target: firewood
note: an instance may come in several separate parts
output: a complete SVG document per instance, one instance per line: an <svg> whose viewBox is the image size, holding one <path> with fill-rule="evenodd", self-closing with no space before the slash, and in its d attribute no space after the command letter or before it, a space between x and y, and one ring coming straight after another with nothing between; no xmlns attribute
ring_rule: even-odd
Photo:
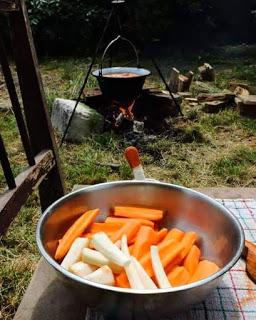
<svg viewBox="0 0 256 320"><path fill-rule="evenodd" d="M181 71L177 70L174 66L171 71L170 79L169 83L169 87L172 92L175 93L178 91L179 82L179 78L180 72Z"/></svg>
<svg viewBox="0 0 256 320"><path fill-rule="evenodd" d="M210 82L215 81L215 73L213 67L208 63L204 63L204 65L203 65L198 68L200 75L201 80L204 81L208 81Z"/></svg>

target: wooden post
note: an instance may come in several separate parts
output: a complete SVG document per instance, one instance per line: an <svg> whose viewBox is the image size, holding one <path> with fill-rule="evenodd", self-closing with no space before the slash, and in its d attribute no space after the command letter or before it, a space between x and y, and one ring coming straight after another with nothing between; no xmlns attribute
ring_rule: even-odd
<svg viewBox="0 0 256 320"><path fill-rule="evenodd" d="M40 74L30 26L24 0L20 0L20 10L16 11L10 12L9 19L15 58L17 70L22 96L26 121L34 156L46 149L52 149L56 164L47 177L39 186L39 190L41 205L43 210L64 194L64 186L60 171L60 167L54 139L53 132L47 110L41 78Z"/></svg>

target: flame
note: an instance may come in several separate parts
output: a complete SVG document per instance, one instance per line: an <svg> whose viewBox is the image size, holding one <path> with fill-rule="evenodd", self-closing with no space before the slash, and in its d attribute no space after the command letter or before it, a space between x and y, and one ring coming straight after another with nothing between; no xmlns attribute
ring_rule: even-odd
<svg viewBox="0 0 256 320"><path fill-rule="evenodd" d="M132 111L135 103L135 101L133 101L128 107L120 106L119 109L122 114L123 114L126 119L132 120L134 119L134 115Z"/></svg>

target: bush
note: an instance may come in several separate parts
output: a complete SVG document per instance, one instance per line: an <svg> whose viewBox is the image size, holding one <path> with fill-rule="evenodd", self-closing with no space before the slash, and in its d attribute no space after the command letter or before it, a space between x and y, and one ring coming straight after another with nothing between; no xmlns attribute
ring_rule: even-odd
<svg viewBox="0 0 256 320"><path fill-rule="evenodd" d="M230 13L230 2L210 0L175 0L171 1L161 0L130 0L125 7L121 20L126 22L124 26L125 34L133 39L138 43L144 43L157 38L168 44L183 44L201 46L205 44L213 43L219 36L223 39L244 41L249 40L248 29L255 27L255 20L251 11L256 5L255 0L245 2L241 0L235 0L232 6L232 17L228 20L226 15ZM38 49L45 54L87 54L95 47L106 21L110 6L110 0L27 0L27 4L34 34ZM109 37L114 37L113 28L108 33ZM251 29L251 39L254 31Z"/></svg>

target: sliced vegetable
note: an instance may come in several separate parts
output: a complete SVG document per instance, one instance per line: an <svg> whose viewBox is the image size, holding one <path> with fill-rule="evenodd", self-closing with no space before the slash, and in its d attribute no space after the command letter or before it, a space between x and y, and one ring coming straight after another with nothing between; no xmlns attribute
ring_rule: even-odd
<svg viewBox="0 0 256 320"><path fill-rule="evenodd" d="M66 232L61 240L59 240L59 244L55 254L55 258L56 260L60 260L66 255L75 239L80 236L84 233L86 228L94 221L97 216L99 212L99 209L94 209L96 210L91 210L86 212L79 217Z"/></svg>
<svg viewBox="0 0 256 320"><path fill-rule="evenodd" d="M154 222L151 221L146 219L133 219L117 217L107 217L105 221L105 223L122 223L124 224L131 220L135 220L140 222L141 225L144 225L149 226L153 228L154 228Z"/></svg>
<svg viewBox="0 0 256 320"><path fill-rule="evenodd" d="M168 274L168 278L172 286L179 286L187 284L190 278L190 275L188 271L182 266L177 266Z"/></svg>
<svg viewBox="0 0 256 320"><path fill-rule="evenodd" d="M114 273L118 273L119 274L122 270L122 268L118 265L112 262L101 253L98 251L87 248L86 248L82 250L82 261L86 263L100 267L106 265L107 265L111 268Z"/></svg>
<svg viewBox="0 0 256 320"><path fill-rule="evenodd" d="M149 208L137 207L131 207L115 206L113 212L114 216L126 217L129 218L142 219L146 219L150 220L155 221L159 220L163 218L163 211L161 210L153 209Z"/></svg>
<svg viewBox="0 0 256 320"><path fill-rule="evenodd" d="M169 231L164 239L165 241L173 239L177 241L181 241L185 233L186 232L181 231L180 229L174 228Z"/></svg>
<svg viewBox="0 0 256 320"><path fill-rule="evenodd" d="M94 265L99 267L110 264L109 263L109 259L105 257L102 253L98 252L98 251L87 248L86 248L82 250L82 261L86 263Z"/></svg>
<svg viewBox="0 0 256 320"><path fill-rule="evenodd" d="M86 264L88 263L84 263L80 261L70 266L69 270L76 275L81 277L83 278L89 274L97 270L97 267L92 265Z"/></svg>
<svg viewBox="0 0 256 320"><path fill-rule="evenodd" d="M138 259L139 259L148 252L151 245L156 243L158 239L158 238L155 231L150 227L146 226L141 226L137 234L136 240L132 251L132 255Z"/></svg>
<svg viewBox="0 0 256 320"><path fill-rule="evenodd" d="M191 278L190 277L189 283L198 281L208 277L215 273L219 270L219 268L216 264L212 262L207 260L202 260L204 261L200 261L197 267L195 272Z"/></svg>
<svg viewBox="0 0 256 320"><path fill-rule="evenodd" d="M161 288L162 289L171 287L171 285L166 275L162 264L160 258L157 246L151 246L150 250L151 252L151 261L154 273L154 275L157 281L159 288Z"/></svg>
<svg viewBox="0 0 256 320"><path fill-rule="evenodd" d="M91 225L90 232L94 234L95 233L100 232L104 232L108 234L111 233L117 232L123 225L123 223L119 222L120 223L115 222L117 223L94 223Z"/></svg>
<svg viewBox="0 0 256 320"><path fill-rule="evenodd" d="M132 261L126 266L124 266L125 272L127 276L129 283L132 289L144 289L144 286L136 269ZM130 255L127 243L127 239L126 235L123 235L122 237L121 244L121 248L123 253L128 257L130 257Z"/></svg>
<svg viewBox="0 0 256 320"><path fill-rule="evenodd" d="M157 287L151 278L149 277L147 273L139 262L136 258L132 256L131 259L134 266L140 278L145 289L157 289Z"/></svg>
<svg viewBox="0 0 256 320"><path fill-rule="evenodd" d="M183 263L183 265L192 277L198 265L201 254L201 252L199 248L195 245L193 245L185 259Z"/></svg>
<svg viewBox="0 0 256 320"><path fill-rule="evenodd" d="M161 242L166 236L168 232L167 228L162 228L161 230L157 232L157 243Z"/></svg>
<svg viewBox="0 0 256 320"><path fill-rule="evenodd" d="M113 273L109 266L104 266L91 273L84 277L86 279L90 281L102 284L107 285L113 286L115 283L115 281Z"/></svg>
<svg viewBox="0 0 256 320"><path fill-rule="evenodd" d="M180 254L176 256L165 268L166 275L167 274L168 274L177 266L182 262L182 258L181 258Z"/></svg>
<svg viewBox="0 0 256 320"><path fill-rule="evenodd" d="M89 243L89 239L83 238L79 238L75 239L70 248L67 254L61 264L61 266L67 270L69 270L70 266L79 261L80 259L81 261L82 252L83 248L87 247Z"/></svg>
<svg viewBox="0 0 256 320"><path fill-rule="evenodd" d="M150 277L152 277L154 273L153 270L151 260L151 256L150 251L142 257L141 258L139 261L143 267ZM174 240L170 240L166 241L162 241L158 246L157 245L159 252L161 258L165 256L167 253L171 252L172 247L175 243L176 246L177 242ZM175 259L175 256L174 257Z"/></svg>
<svg viewBox="0 0 256 320"><path fill-rule="evenodd" d="M123 288L131 288L130 284L125 271L122 272L118 275L115 277L115 280L116 286Z"/></svg>
<svg viewBox="0 0 256 320"><path fill-rule="evenodd" d="M196 241L198 238L197 234L195 232L191 231L187 232L186 232L183 238L182 237L181 244L182 244L184 248L182 252L181 253L181 258L184 259L186 257L193 245Z"/></svg>
<svg viewBox="0 0 256 320"><path fill-rule="evenodd" d="M93 235L92 240L94 247L111 261L116 264L120 266L125 266L129 264L130 262L130 258L125 255L108 237L105 233L101 232Z"/></svg>
<svg viewBox="0 0 256 320"><path fill-rule="evenodd" d="M130 221L123 225L123 226L119 231L115 232L110 238L112 242L115 242L122 238L123 235L125 234L127 237L128 243L130 243L130 241L136 234L140 227L140 223L137 221Z"/></svg>

